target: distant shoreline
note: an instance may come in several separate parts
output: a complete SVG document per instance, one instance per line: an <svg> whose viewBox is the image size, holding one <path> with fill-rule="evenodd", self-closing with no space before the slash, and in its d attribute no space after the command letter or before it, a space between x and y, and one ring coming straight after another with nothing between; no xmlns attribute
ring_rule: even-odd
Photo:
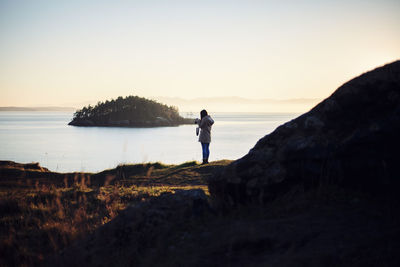
<svg viewBox="0 0 400 267"><path fill-rule="evenodd" d="M50 107L48 108L40 108L18 107L0 107L0 112L10 112L8 111L17 112L75 112L76 110L75 108L61 107L59 109ZM236 114L234 115L255 114L253 115L262 114L302 114L302 112L298 111L234 111L229 110L225 111L213 111L212 114L225 115L229 115ZM180 114L186 116L190 116L189 118L191 119L199 116L197 109L196 111L179 111Z"/></svg>
<svg viewBox="0 0 400 267"><path fill-rule="evenodd" d="M21 107L9 106L7 107L0 107L0 111L59 111L72 112L76 111L76 108L72 107Z"/></svg>

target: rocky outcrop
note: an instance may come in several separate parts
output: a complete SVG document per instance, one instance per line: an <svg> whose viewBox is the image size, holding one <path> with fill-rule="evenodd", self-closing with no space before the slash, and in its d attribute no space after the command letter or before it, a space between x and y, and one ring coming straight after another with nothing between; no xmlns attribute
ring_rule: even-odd
<svg viewBox="0 0 400 267"><path fill-rule="evenodd" d="M331 95L308 112L291 121L280 126L275 131L259 140L246 156L230 164L220 175L212 178L209 182L209 191L215 199L225 204L231 204L255 202L265 202L287 191L294 185L302 185L305 189L326 184L333 184L359 190L365 190L375 193L382 193L400 183L399 155L400 151L400 60L366 73L344 84Z"/></svg>

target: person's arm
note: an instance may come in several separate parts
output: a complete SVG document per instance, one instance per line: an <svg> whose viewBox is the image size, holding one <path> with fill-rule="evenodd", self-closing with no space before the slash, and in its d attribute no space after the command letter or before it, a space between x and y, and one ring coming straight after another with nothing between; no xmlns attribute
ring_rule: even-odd
<svg viewBox="0 0 400 267"><path fill-rule="evenodd" d="M204 118L200 120L199 124L199 128L203 129L206 125L206 121Z"/></svg>
<svg viewBox="0 0 400 267"><path fill-rule="evenodd" d="M204 118L200 121L199 127L203 129L205 127L210 126L214 124L214 120L210 117L209 116Z"/></svg>

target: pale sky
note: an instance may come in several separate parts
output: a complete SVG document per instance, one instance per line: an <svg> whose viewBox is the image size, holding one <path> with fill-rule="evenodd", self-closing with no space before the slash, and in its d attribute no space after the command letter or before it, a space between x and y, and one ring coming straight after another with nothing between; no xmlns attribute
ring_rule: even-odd
<svg viewBox="0 0 400 267"><path fill-rule="evenodd" d="M153 1L149 0L137 1L84 1L0 0L0 106L60 106L87 101L102 101L120 96L135 95L146 97L162 96L187 98L229 96L284 99L293 98L326 98L340 85L359 74L400 58L400 0L346 0L324 1L301 0L291 1L217 1Z"/></svg>

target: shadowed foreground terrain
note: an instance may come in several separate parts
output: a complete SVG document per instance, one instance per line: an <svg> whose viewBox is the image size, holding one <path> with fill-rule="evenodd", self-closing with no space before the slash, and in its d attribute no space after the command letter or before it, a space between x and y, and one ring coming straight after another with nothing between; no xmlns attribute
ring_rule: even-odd
<svg viewBox="0 0 400 267"><path fill-rule="evenodd" d="M0 266L32 266L40 264L46 257L70 245L72 241L77 240L92 232L100 226L110 221L129 205L133 205L168 192L185 189L202 189L208 193L205 179L231 161L219 161L206 166L199 165L195 162L189 162L179 165L165 165L157 163L118 166L117 168L94 174L90 173L54 173L36 163L28 164L20 164L9 161L0 161Z"/></svg>
<svg viewBox="0 0 400 267"><path fill-rule="evenodd" d="M1 266L40 266L44 259L47 266L222 266L322 266L395 266L399 261L398 252L400 245L398 206L390 195L380 198L360 192L351 192L336 186L326 185L307 191L300 185L266 205L239 206L232 210L221 211L210 205L205 182L220 172L231 161L218 161L205 166L190 162L178 166L155 163L149 164L125 165L96 174L84 173L55 174L36 164L24 164L2 161L0 167L1 250Z"/></svg>
<svg viewBox="0 0 400 267"><path fill-rule="evenodd" d="M47 261L47 266L248 266L397 266L400 261L399 255L400 237L398 206L385 199L375 200L369 196L327 187L305 193L302 189L286 194L267 205L257 206L243 206L225 213L218 213L207 205L207 199L199 190L179 191L174 194L167 193L122 211L119 216L83 240L78 242Z"/></svg>

